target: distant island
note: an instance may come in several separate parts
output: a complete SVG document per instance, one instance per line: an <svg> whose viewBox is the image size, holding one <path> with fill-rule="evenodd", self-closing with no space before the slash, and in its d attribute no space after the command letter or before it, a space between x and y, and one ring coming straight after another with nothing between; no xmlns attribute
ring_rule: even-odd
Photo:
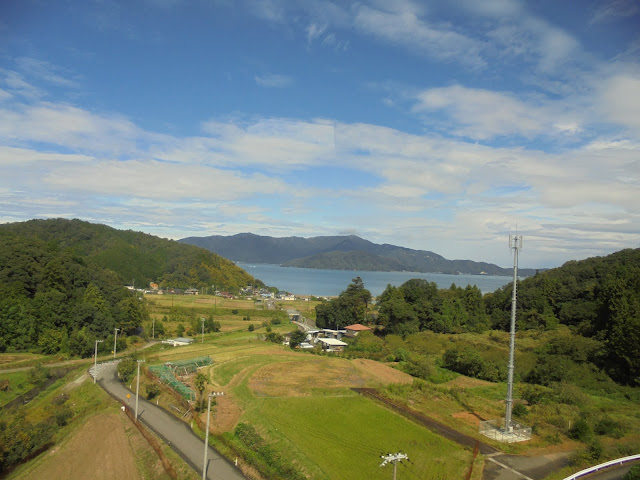
<svg viewBox="0 0 640 480"><path fill-rule="evenodd" d="M322 236L306 238L298 237L274 237L257 235L250 233L242 233L237 235L225 236L189 237L179 240L179 242L202 247L234 261L253 263L278 264L282 266L319 269L374 271L404 271L428 273L487 275L512 275L512 269L500 267L494 264L469 260L449 260L431 251L418 250L387 244L376 244L354 235L344 236ZM537 269L523 268L518 270L521 276L533 276Z"/></svg>

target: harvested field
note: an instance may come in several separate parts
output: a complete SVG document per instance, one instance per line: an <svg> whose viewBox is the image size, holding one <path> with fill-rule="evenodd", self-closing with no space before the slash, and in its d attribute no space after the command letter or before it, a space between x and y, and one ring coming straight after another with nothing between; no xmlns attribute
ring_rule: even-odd
<svg viewBox="0 0 640 480"><path fill-rule="evenodd" d="M212 412L210 422L210 431L216 434L232 430L242 415L242 411L231 395L225 394L226 395L216 397L216 405L212 407ZM200 418L203 424L206 424L207 419L206 411L200 414Z"/></svg>
<svg viewBox="0 0 640 480"><path fill-rule="evenodd" d="M249 382L249 386L257 396L277 397L290 396L308 396L318 392L391 383L411 383L413 378L408 375L376 362L360 359L352 361L336 359L319 358L315 359L291 362L283 362L266 365L255 372Z"/></svg>
<svg viewBox="0 0 640 480"><path fill-rule="evenodd" d="M15 354L0 354L0 365L4 366L5 365L10 365L16 363L22 362L39 359L39 358L43 358L43 355L32 354L24 353L19 353Z"/></svg>
<svg viewBox="0 0 640 480"><path fill-rule="evenodd" d="M24 475L20 475L16 478L34 480L44 478L51 480L84 480L90 478L96 480L119 480L123 479L134 480L143 478L138 468L134 451L150 451L152 455L147 456L156 462L157 466L147 466L158 474L153 478L167 478L161 464L153 451L124 414L115 412L97 415L91 418L65 443L57 446L43 454L43 458L36 466Z"/></svg>

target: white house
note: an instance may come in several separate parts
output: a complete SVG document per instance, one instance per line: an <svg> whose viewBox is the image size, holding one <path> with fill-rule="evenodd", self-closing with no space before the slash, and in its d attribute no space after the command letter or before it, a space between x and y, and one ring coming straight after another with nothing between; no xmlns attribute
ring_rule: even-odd
<svg viewBox="0 0 640 480"><path fill-rule="evenodd" d="M167 339L162 341L163 344L169 344L174 346L182 346L191 344L194 340L190 338L179 337L177 338L171 339Z"/></svg>
<svg viewBox="0 0 640 480"><path fill-rule="evenodd" d="M318 341L321 345L323 350L333 352L339 352L343 350L348 344L339 340L332 338L318 338Z"/></svg>

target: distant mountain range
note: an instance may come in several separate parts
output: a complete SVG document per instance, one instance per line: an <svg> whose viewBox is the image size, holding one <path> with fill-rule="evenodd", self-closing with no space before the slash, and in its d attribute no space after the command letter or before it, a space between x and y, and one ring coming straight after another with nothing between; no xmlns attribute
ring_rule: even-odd
<svg viewBox="0 0 640 480"><path fill-rule="evenodd" d="M449 260L431 251L416 250L387 244L377 244L353 235L349 236L323 236L307 238L297 237L286 237L280 238L256 235L251 233L244 233L231 236L188 237L178 241L205 248L223 257L236 261L251 263L279 264L285 266L321 269L336 269L374 271L407 271L432 273L505 275L512 275L512 269L500 267L494 264L469 260ZM518 269L521 276L530 276L536 273L535 269Z"/></svg>

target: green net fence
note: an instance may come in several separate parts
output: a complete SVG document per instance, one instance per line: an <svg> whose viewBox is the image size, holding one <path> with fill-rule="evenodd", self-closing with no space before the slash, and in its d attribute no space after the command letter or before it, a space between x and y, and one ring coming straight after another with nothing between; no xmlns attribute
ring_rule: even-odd
<svg viewBox="0 0 640 480"><path fill-rule="evenodd" d="M164 383L172 388L182 396L189 400L195 400L196 397L195 392L178 379L179 376L185 376L195 372L200 367L209 365L213 363L212 358L208 357L199 357L194 359L166 362L164 365L150 366L149 371L157 378Z"/></svg>

